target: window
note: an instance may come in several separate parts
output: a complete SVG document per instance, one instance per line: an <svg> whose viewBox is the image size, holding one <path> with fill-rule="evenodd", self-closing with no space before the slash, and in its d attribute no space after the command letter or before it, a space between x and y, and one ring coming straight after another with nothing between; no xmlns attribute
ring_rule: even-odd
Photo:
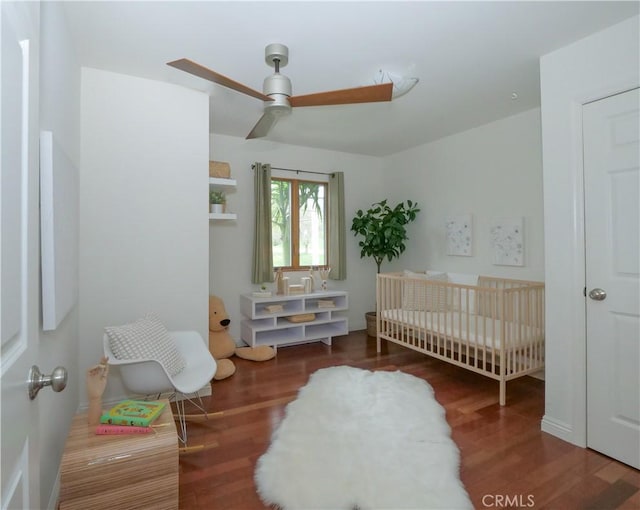
<svg viewBox="0 0 640 510"><path fill-rule="evenodd" d="M273 263L274 267L293 268L306 268L312 266L325 266L328 258L327 251L327 183L272 177L271 182L272 244Z"/></svg>

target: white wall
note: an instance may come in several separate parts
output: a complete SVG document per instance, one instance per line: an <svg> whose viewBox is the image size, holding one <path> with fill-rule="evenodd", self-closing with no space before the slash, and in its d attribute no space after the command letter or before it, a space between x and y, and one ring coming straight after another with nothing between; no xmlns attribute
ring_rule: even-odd
<svg viewBox="0 0 640 510"><path fill-rule="evenodd" d="M80 68L75 56L75 49L69 37L61 3L43 1L41 5L40 74L40 129L51 130L56 140L78 169L80 161ZM55 331L40 332L38 364L43 372L49 374L58 365L66 367L69 375L68 387L60 394L47 390L40 393L37 400L40 414L40 439L39 443L40 473L40 499L42 507L55 508L57 492L57 474L69 426L78 406L79 395L83 389L78 384L79 365L78 360L78 305L76 304Z"/></svg>
<svg viewBox="0 0 640 510"><path fill-rule="evenodd" d="M357 240L350 231L351 219L359 208L367 207L372 200L381 198L382 160L378 158L276 143L262 140L246 140L242 138L219 135L211 135L210 156L212 160L229 162L231 166L231 177L238 181L237 189L227 194L227 210L238 213L238 221L212 221L209 228L211 261L210 272L210 292L221 297L231 318L231 334L239 343L241 314L239 308L239 294L254 290L255 286L251 284L252 251L254 216L252 163L258 161L280 167L322 172L343 171L345 175L345 201L347 240L347 281L329 280L329 289L350 291L349 328L353 330L365 329L364 313L375 308L375 265L373 261L360 259Z"/></svg>
<svg viewBox="0 0 640 510"><path fill-rule="evenodd" d="M585 306L583 292L585 277L582 136L582 105L587 103L640 85L639 54L639 18L635 17L574 43L541 58L542 131L544 176L546 311L546 397L543 430L576 444L586 447L586 355Z"/></svg>
<svg viewBox="0 0 640 510"><path fill-rule="evenodd" d="M396 261L383 263L382 270L439 268L443 270L539 280L544 278L543 213L540 126L540 109L535 109L385 158L369 157L218 135L211 136L211 159L230 162L233 178L239 182L237 190L228 194L228 209L239 214L236 222L210 222L210 246L211 260L210 277L211 293L222 296L232 320L231 334L238 340L240 318L238 295L250 290L253 218L253 175L249 167L254 161L269 162L274 166L320 171L343 170L345 174L347 233L348 280L341 282L330 281L330 287L350 291L350 330L365 329L363 314L375 306L375 264L371 259L360 260L357 240L349 230L355 211L387 197L393 204L408 199L419 202L421 209L417 220L408 227L407 251ZM492 264L489 242L489 224L494 217L525 217L525 267L496 266ZM444 223L447 214L474 213L474 257L454 257L446 255Z"/></svg>
<svg viewBox="0 0 640 510"><path fill-rule="evenodd" d="M406 257L391 266L396 269L409 268L416 270L436 269L454 272L490 275L543 281L544 275L542 173L540 127L540 109L534 109L417 147L389 157L385 161L386 189L395 202L408 199L418 202L421 210L415 223L409 225ZM524 217L525 261L522 267L493 265L489 231L492 219ZM473 252L471 257L446 255L445 223L447 216L473 213Z"/></svg>
<svg viewBox="0 0 640 510"><path fill-rule="evenodd" d="M132 321L150 311L156 311L170 330L195 329L205 337L208 331L208 144L208 98L205 94L173 85L94 69L82 68L82 167L80 181L80 248L79 367L85 369L98 361L102 352L103 327ZM125 393L115 368L110 374L105 400ZM86 402L86 394L80 394L80 402Z"/></svg>

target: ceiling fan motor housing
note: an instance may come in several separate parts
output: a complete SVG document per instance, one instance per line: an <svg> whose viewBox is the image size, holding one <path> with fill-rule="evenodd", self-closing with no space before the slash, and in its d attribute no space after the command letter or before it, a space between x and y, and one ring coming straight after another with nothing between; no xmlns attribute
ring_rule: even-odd
<svg viewBox="0 0 640 510"><path fill-rule="evenodd" d="M291 83L289 78L279 73L275 73L264 80L263 85L263 93L273 99L273 101L264 101L265 111L277 114L289 113L291 109L288 99L292 93Z"/></svg>

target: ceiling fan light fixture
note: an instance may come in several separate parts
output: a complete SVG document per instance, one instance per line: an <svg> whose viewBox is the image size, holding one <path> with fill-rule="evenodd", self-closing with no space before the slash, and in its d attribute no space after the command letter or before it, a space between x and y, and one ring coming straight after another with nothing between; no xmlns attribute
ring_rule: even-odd
<svg viewBox="0 0 640 510"><path fill-rule="evenodd" d="M419 78L415 77L402 76L380 69L373 80L374 84L393 83L392 98L395 99L406 94L419 82Z"/></svg>

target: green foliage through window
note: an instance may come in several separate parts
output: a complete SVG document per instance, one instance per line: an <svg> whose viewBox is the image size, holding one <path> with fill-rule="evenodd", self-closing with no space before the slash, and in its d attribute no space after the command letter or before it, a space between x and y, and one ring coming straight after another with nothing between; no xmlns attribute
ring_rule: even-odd
<svg viewBox="0 0 640 510"><path fill-rule="evenodd" d="M326 221L327 183L318 182L272 178L271 185L272 239L273 262L275 267L299 268L326 264L327 256L327 226Z"/></svg>

